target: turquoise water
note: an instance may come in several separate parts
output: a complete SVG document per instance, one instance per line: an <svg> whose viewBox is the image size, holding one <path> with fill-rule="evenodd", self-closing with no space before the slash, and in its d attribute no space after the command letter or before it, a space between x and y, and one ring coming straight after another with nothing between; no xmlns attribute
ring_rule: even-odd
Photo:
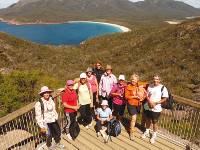
<svg viewBox="0 0 200 150"><path fill-rule="evenodd" d="M23 39L42 44L61 45L71 45L80 44L81 42L91 38L107 34L119 32L122 32L122 30L116 27L96 23L78 22L69 23L57 24L42 24L22 25L13 25L2 22L0 22L0 31L2 31L15 36L19 38Z"/></svg>

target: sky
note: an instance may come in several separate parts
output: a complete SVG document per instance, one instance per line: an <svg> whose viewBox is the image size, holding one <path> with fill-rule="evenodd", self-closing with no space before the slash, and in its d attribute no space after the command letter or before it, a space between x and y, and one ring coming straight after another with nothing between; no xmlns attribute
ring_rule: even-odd
<svg viewBox="0 0 200 150"><path fill-rule="evenodd" d="M13 4L18 2L20 0L0 0L0 9L5 8ZM199 8L200 8L200 0L175 0L177 1L181 1L194 7ZM141 1L145 1L143 0L130 0L128 1L136 2Z"/></svg>
<svg viewBox="0 0 200 150"><path fill-rule="evenodd" d="M196 8L200 8L200 0L174 0L177 1L181 1ZM130 0L128 1L136 2L141 1L145 1L143 0Z"/></svg>

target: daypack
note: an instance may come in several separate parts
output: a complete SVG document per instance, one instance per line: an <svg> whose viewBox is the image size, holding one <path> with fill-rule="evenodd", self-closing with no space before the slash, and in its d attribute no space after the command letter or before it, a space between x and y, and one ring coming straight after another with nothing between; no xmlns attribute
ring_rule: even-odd
<svg viewBox="0 0 200 150"><path fill-rule="evenodd" d="M41 108L41 112L43 116L43 120L44 118L44 104L42 100L43 99L39 99L40 104Z"/></svg>
<svg viewBox="0 0 200 150"><path fill-rule="evenodd" d="M108 128L107 132L108 130L108 135L111 136L117 137L121 132L121 126L119 121L114 119L112 120L108 123Z"/></svg>
<svg viewBox="0 0 200 150"><path fill-rule="evenodd" d="M172 110L173 109L173 103L174 103L174 100L173 97L170 91L167 89L168 90L168 95L170 96L166 99L166 101L161 104L162 108L165 108L165 109L171 109ZM161 94L162 93L165 86L162 86L162 88L161 88ZM161 96L161 97L163 97ZM163 94L162 95L163 95Z"/></svg>
<svg viewBox="0 0 200 150"><path fill-rule="evenodd" d="M73 123L75 124L71 124L69 128L69 132L73 140L75 140L77 136L78 136L80 132L80 128L77 122Z"/></svg>

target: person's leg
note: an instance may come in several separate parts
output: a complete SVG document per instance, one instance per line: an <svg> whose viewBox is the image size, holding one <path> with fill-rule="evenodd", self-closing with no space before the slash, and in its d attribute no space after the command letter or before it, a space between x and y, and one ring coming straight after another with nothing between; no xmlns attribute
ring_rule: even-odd
<svg viewBox="0 0 200 150"><path fill-rule="evenodd" d="M47 138L46 139L46 145L47 147L51 147L52 143L52 134L51 133L52 129L52 125L53 124L49 123L47 124L48 128L47 130L48 130L46 134Z"/></svg>
<svg viewBox="0 0 200 150"><path fill-rule="evenodd" d="M153 126L153 133L151 138L150 141L152 144L156 142L155 141L157 136L158 127L157 123L160 115L160 112L153 112L152 120Z"/></svg>
<svg viewBox="0 0 200 150"><path fill-rule="evenodd" d="M80 122L84 127L85 125L85 120L84 122L85 112L85 105L81 105L79 109L80 115Z"/></svg>
<svg viewBox="0 0 200 150"><path fill-rule="evenodd" d="M119 120L122 122L123 121L123 117L125 109L125 105L120 105L119 110L119 114L118 112L119 116Z"/></svg>
<svg viewBox="0 0 200 150"><path fill-rule="evenodd" d="M146 129L142 136L142 138L146 138L147 135L149 135L150 129L152 118L152 111L145 110L147 111L145 111L146 121Z"/></svg>
<svg viewBox="0 0 200 150"><path fill-rule="evenodd" d="M113 108L113 102L112 97L108 97L110 98L107 98L109 107L112 111Z"/></svg>
<svg viewBox="0 0 200 150"><path fill-rule="evenodd" d="M69 134L69 128L71 123L70 114L70 113L65 112L66 124L64 128L66 134Z"/></svg>
<svg viewBox="0 0 200 150"><path fill-rule="evenodd" d="M102 130L102 125L100 120L99 119L96 123L96 129L97 133L100 132L101 128Z"/></svg>
<svg viewBox="0 0 200 150"><path fill-rule="evenodd" d="M86 125L89 125L92 121L92 115L90 107L90 104L87 104L85 107L85 115L86 113L85 117L85 121Z"/></svg>
<svg viewBox="0 0 200 150"><path fill-rule="evenodd" d="M56 143L60 143L61 137L61 130L59 125L57 121L52 124L53 125L54 135L53 134L54 138L54 139Z"/></svg>

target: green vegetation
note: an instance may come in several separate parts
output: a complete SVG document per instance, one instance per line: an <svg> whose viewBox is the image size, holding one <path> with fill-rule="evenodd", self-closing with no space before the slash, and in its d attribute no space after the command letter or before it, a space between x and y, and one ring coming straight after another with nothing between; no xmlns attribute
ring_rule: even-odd
<svg viewBox="0 0 200 150"><path fill-rule="evenodd" d="M88 66L92 66L95 61L99 58L105 65L110 63L113 67L113 71L116 76L122 73L126 75L127 81L133 72L137 73L141 76L141 80L150 81L154 73L159 73L163 79L164 84L168 86L174 94L194 99L194 93L188 86L189 84L196 85L200 85L200 43L199 20L198 18L197 20L189 21L173 27L163 23L152 24L154 23L138 24L132 25L128 24L132 31L128 33L119 33L96 38L85 42L86 43L78 46L61 46L57 47L51 46L44 46L21 40L3 33L0 33L0 69L3 69L2 74L0 77L0 107L2 108L1 115L8 113L18 108L28 102L34 100L36 95L42 85L47 85L54 89L64 86L67 79L72 79L79 76L81 71L85 71Z"/></svg>

